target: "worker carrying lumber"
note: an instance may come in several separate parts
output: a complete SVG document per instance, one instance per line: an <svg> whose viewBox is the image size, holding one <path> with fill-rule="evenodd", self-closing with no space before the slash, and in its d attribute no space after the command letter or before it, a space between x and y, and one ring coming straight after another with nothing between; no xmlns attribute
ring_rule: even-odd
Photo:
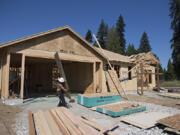
<svg viewBox="0 0 180 135"><path fill-rule="evenodd" d="M65 81L63 77L59 77L58 80L59 83L57 85L57 94L59 98L59 100L58 107L62 106L67 107L67 104L64 97L64 94L66 93L68 94L67 95L70 100L69 102L76 102L72 99L71 98L71 97L67 92L69 91L64 87L64 85Z"/></svg>

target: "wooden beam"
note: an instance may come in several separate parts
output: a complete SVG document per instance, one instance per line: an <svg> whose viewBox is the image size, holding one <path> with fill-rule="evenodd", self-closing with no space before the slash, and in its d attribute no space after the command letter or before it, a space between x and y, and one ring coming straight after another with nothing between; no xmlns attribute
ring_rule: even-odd
<svg viewBox="0 0 180 135"><path fill-rule="evenodd" d="M96 92L96 62L94 62L93 65L93 90L95 94Z"/></svg>
<svg viewBox="0 0 180 135"><path fill-rule="evenodd" d="M51 59L55 59L54 56L56 52L43 51L41 50L27 49L19 51L13 50L11 48L10 52L13 53L17 53L24 54L28 57L43 58ZM61 60L73 61L80 62L84 62L93 63L94 61L98 62L102 62L97 58L95 57L85 56L77 55L65 53L58 53L61 58Z"/></svg>
<svg viewBox="0 0 180 135"><path fill-rule="evenodd" d="M24 97L24 80L25 66L25 56L26 55L22 54L21 68L21 87L20 92L22 100Z"/></svg>
<svg viewBox="0 0 180 135"><path fill-rule="evenodd" d="M100 66L99 69L100 67L99 72L99 80L100 92L102 92L102 83L103 79L102 81L103 69L103 64L104 63L100 62Z"/></svg>
<svg viewBox="0 0 180 135"><path fill-rule="evenodd" d="M160 92L160 88L159 77L159 66L160 65L156 64L157 70L157 88L158 92Z"/></svg>
<svg viewBox="0 0 180 135"><path fill-rule="evenodd" d="M143 84L144 86L143 77L143 72L144 72L143 68L143 64L141 62L140 66L141 72L140 77L141 75L141 93L143 96Z"/></svg>

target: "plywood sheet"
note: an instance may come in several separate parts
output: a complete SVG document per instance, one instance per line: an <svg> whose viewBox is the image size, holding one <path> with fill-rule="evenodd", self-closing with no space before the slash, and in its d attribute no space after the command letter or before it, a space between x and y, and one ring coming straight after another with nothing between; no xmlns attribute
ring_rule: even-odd
<svg viewBox="0 0 180 135"><path fill-rule="evenodd" d="M130 124L141 128L146 129L153 127L154 127L158 120L164 118L168 116L170 116L170 114L169 113L159 112L142 112L135 115L132 115L122 118L122 122L123 121Z"/></svg>
<svg viewBox="0 0 180 135"><path fill-rule="evenodd" d="M159 123L168 127L174 128L175 129L180 130L180 114L175 114L177 115L170 116L159 120L158 123Z"/></svg>

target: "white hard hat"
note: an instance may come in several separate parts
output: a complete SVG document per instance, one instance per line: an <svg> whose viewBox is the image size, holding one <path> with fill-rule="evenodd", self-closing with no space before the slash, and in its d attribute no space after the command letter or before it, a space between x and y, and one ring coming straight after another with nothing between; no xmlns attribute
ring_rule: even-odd
<svg viewBox="0 0 180 135"><path fill-rule="evenodd" d="M58 80L61 84L62 83L64 82L64 78L63 77L59 77Z"/></svg>

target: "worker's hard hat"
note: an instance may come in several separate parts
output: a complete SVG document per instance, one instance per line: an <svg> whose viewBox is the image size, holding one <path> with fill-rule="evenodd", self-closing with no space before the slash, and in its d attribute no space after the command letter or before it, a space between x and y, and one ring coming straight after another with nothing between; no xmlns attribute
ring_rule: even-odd
<svg viewBox="0 0 180 135"><path fill-rule="evenodd" d="M64 78L63 77L59 77L58 80L61 84L62 83L64 82Z"/></svg>

